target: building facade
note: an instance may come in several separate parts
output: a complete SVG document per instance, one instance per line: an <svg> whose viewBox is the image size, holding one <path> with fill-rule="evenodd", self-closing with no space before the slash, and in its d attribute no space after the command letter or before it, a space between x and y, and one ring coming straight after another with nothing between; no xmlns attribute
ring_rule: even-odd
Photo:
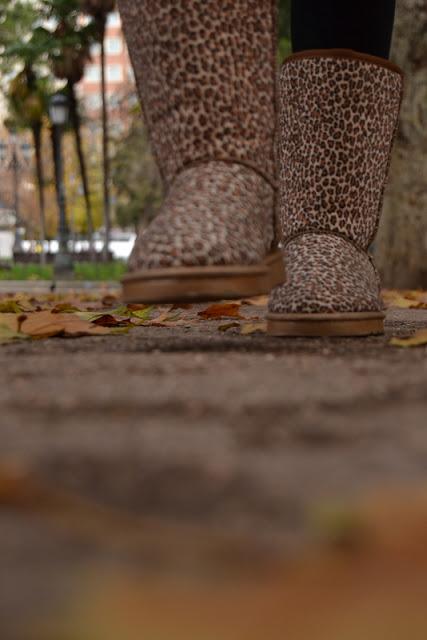
<svg viewBox="0 0 427 640"><path fill-rule="evenodd" d="M105 41L106 59L106 75L107 93L110 109L114 117L114 112L123 96L127 93L131 93L134 89L134 76L123 32L119 12L113 12L108 18ZM91 52L92 57L91 62L87 65L85 75L79 86L79 93L83 101L87 115L97 117L102 106L101 95L101 66L100 45L95 45Z"/></svg>

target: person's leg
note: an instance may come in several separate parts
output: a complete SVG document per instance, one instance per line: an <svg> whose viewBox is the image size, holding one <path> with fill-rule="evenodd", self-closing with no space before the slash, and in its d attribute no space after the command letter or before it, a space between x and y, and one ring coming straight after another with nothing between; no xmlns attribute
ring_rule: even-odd
<svg viewBox="0 0 427 640"><path fill-rule="evenodd" d="M272 292L269 305L269 333L276 335L369 335L383 332L383 306L380 293L380 280L368 250L375 236L378 227L392 144L397 125L402 91L402 72L387 59L393 20L394 2L381 0L294 0L294 46L297 51L286 59L281 72L279 145L280 153L280 215L287 281Z"/></svg>
<svg viewBox="0 0 427 640"><path fill-rule="evenodd" d="M140 230L130 262L131 273L124 279L124 296L127 301L161 302L244 297L268 292L274 284L284 280L282 256L275 243L274 207L276 187L276 169L274 160L276 60L275 21L275 0L235 0L231 2L196 0L119 0L119 5L153 150L165 183L166 197L160 213L147 230Z"/></svg>
<svg viewBox="0 0 427 640"><path fill-rule="evenodd" d="M294 53L306 50L327 49L350 49L363 53L385 58L389 56L394 20L396 0L292 0L292 33L293 49Z"/></svg>

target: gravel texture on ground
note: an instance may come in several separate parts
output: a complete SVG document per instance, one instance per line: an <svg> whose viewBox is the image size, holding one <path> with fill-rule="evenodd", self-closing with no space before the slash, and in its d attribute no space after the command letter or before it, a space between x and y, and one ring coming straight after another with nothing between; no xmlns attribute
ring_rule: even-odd
<svg viewBox="0 0 427 640"><path fill-rule="evenodd" d="M76 573L94 565L103 568L123 563L149 570L161 568L169 544L167 533L135 543L119 531L120 542L103 541L99 531L78 531L79 509L100 505L108 512L102 518L131 522L130 528L146 522L147 531L170 530L170 539L176 542L175 529L197 531L200 537L239 540L239 548L261 549L268 556L284 549L291 553L314 537L311 516L318 506L348 499L379 489L423 484L427 478L427 348L404 349L389 346L390 335L406 335L427 325L427 310L391 310L387 318L387 336L364 339L274 339L263 335L241 336L236 329L221 334L215 321L187 328L140 327L125 336L25 342L0 346L0 470L18 468L49 490L88 502L51 518L56 507L39 505L36 499L21 500L0 495L0 621L8 633L4 640L18 640L17 620L46 611L72 591Z"/></svg>

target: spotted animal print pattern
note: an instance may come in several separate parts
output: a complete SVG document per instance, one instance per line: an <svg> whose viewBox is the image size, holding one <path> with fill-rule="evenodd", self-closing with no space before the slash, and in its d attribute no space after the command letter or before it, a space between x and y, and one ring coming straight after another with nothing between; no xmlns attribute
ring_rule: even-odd
<svg viewBox="0 0 427 640"><path fill-rule="evenodd" d="M182 171L176 178L159 214L146 231L139 234L130 261L130 270L186 266L198 266L240 264L257 264L264 259L272 244L274 235L272 211L274 199L274 190L261 176L245 166L218 162L211 162Z"/></svg>
<svg viewBox="0 0 427 640"><path fill-rule="evenodd" d="M119 6L153 148L166 184L170 185L176 175L184 166L207 160L225 160L245 164L253 168L271 182L276 182L273 156L275 124L276 47L275 34L275 0L149 0L119 0Z"/></svg>
<svg viewBox="0 0 427 640"><path fill-rule="evenodd" d="M270 297L269 310L275 313L325 313L381 311L380 282L375 268L367 253L358 249L353 245L339 236L309 233L297 237L287 245L284 252L285 262L287 266L287 282L273 290Z"/></svg>
<svg viewBox="0 0 427 640"><path fill-rule="evenodd" d="M274 197L276 170L274 159L274 138L276 127L276 81L277 75L275 26L276 0L120 0L119 4L152 145L163 179L167 196L159 215L146 231L139 234L129 265L131 271L176 266L199 266L237 264L256 264L263 260L273 243Z"/></svg>
<svg viewBox="0 0 427 640"><path fill-rule="evenodd" d="M339 51L320 54L295 55L282 68L280 87L280 219L288 282L273 291L270 301L270 311L280 313L312 313L375 311L381 310L378 275L367 251L377 229L393 139L397 123L402 90L402 75L386 62Z"/></svg>
<svg viewBox="0 0 427 640"><path fill-rule="evenodd" d="M398 117L402 88L402 75L386 66L352 56L328 57L324 56L308 57L292 56L282 67L280 89L280 177L282 230L284 241L308 229L339 233L363 248L367 248L376 232L394 133Z"/></svg>

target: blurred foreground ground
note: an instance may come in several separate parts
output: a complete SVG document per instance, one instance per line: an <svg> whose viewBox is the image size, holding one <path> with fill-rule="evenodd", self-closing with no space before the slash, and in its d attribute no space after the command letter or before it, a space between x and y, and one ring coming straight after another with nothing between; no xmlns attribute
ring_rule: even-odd
<svg viewBox="0 0 427 640"><path fill-rule="evenodd" d="M427 346L406 350L389 345L390 335L406 335L427 325L426 310L390 309L386 336L363 339L273 339L263 335L238 336L238 330L217 331L223 320L192 326L134 328L128 335L15 343L0 346L0 637L4 640L289 640L426 640L427 628ZM246 308L246 318L263 316L262 307Z"/></svg>

